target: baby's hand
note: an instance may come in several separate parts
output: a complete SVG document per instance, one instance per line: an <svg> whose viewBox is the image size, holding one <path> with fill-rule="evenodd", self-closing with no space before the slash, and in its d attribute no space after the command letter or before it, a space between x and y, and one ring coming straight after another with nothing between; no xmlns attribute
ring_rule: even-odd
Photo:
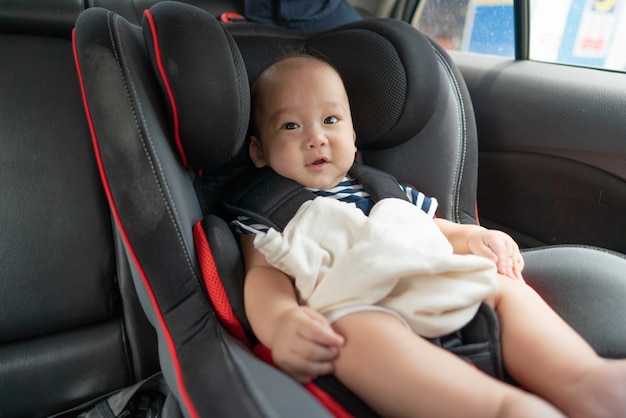
<svg viewBox="0 0 626 418"><path fill-rule="evenodd" d="M468 246L472 254L485 257L493 261L496 265L499 273L515 279L523 280L522 273L524 266L524 261L518 246L516 242L507 234L501 231L484 229L473 232L469 237Z"/></svg>
<svg viewBox="0 0 626 418"><path fill-rule="evenodd" d="M272 356L275 363L279 368L300 382L305 384L318 376L333 373L334 369L333 361L337 356L344 341L343 337L335 332L323 315L305 306L298 306L282 314L272 340Z"/></svg>

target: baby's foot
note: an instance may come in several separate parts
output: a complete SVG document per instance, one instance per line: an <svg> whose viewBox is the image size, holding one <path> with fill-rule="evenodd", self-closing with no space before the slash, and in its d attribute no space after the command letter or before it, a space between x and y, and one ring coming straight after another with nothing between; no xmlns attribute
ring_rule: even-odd
<svg viewBox="0 0 626 418"><path fill-rule="evenodd" d="M568 415L572 418L617 418L626 416L626 360L616 360L614 361L607 361L584 376L577 386L571 403L567 408Z"/></svg>

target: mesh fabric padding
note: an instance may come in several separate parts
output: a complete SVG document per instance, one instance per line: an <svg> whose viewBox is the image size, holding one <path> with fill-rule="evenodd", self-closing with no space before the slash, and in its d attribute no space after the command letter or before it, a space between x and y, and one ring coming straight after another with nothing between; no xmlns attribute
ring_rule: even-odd
<svg viewBox="0 0 626 418"><path fill-rule="evenodd" d="M311 49L317 50L329 59L342 76L346 89L349 93L353 121L357 134L357 143L360 148L389 133L398 122L402 114L407 96L407 74L395 48L388 39L372 31L363 29L352 29L336 33L332 33L312 39L309 43Z"/></svg>

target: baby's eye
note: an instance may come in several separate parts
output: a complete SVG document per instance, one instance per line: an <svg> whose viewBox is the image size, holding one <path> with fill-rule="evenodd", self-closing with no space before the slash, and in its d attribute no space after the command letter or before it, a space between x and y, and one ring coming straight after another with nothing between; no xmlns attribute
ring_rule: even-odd
<svg viewBox="0 0 626 418"><path fill-rule="evenodd" d="M325 124L334 124L338 122L339 121L337 117L335 116L328 116L324 121Z"/></svg>
<svg viewBox="0 0 626 418"><path fill-rule="evenodd" d="M296 123L292 122L288 122L284 124L283 123L282 129L291 130L296 129L300 126Z"/></svg>

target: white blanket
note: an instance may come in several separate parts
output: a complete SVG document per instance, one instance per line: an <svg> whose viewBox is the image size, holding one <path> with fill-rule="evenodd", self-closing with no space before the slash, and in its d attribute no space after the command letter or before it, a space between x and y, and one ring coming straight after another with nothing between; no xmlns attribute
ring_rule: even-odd
<svg viewBox="0 0 626 418"><path fill-rule="evenodd" d="M417 334L427 337L443 336L460 328L473 318L481 302L496 290L496 268L494 263L482 257L470 255L454 255L450 244L429 216L410 203L399 199L384 199L377 203L367 217L354 206L329 198L319 197L303 204L282 234L273 229L256 236L254 246L264 254L268 262L293 278L301 302L335 320L338 312L360 310L372 305L392 310L399 314Z"/></svg>

